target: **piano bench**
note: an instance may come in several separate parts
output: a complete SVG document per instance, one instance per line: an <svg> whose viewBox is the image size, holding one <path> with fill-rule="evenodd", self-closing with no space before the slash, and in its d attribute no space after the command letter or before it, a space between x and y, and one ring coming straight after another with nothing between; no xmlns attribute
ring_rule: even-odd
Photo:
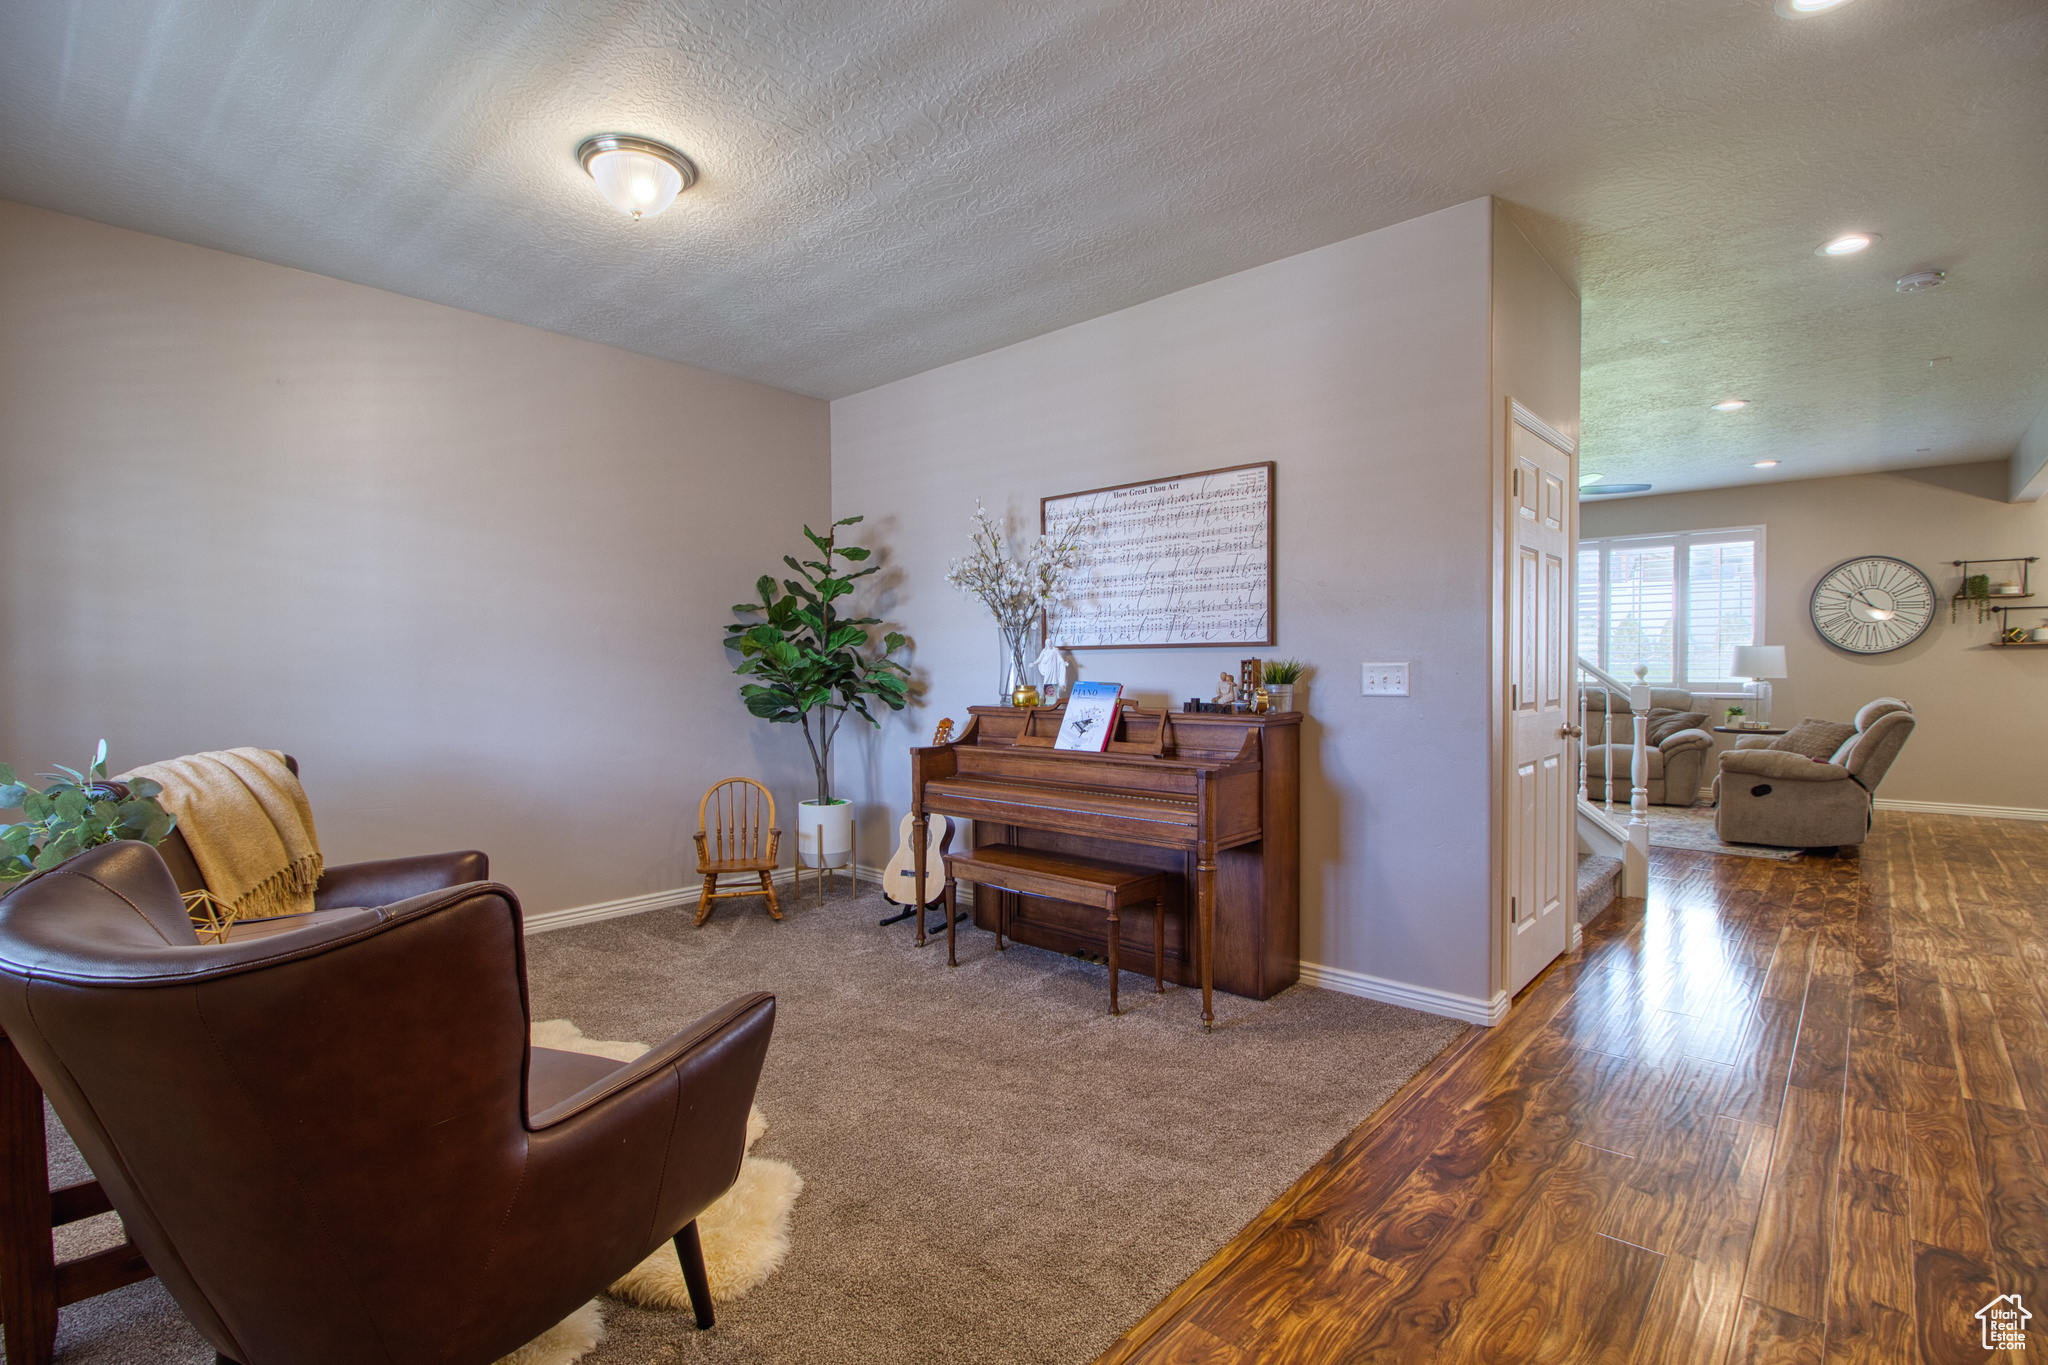
<svg viewBox="0 0 2048 1365"><path fill-rule="evenodd" d="M1164 895L1167 873L998 844L945 855L948 966L955 966L954 931L957 880L1014 893L1045 896L1100 909L1106 913L1111 1015L1118 1015L1119 940L1121 912L1150 903L1153 915L1155 993L1163 993ZM998 910L996 928L998 951L1005 950L1003 916Z"/></svg>

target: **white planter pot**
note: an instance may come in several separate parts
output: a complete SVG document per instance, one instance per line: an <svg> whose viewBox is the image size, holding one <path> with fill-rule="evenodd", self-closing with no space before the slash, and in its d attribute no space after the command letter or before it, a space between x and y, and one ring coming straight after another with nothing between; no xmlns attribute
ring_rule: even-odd
<svg viewBox="0 0 2048 1365"><path fill-rule="evenodd" d="M853 806L850 800L840 799L827 804L810 801L802 801L798 807L797 836L797 866L810 869L843 867L851 864L853 847Z"/></svg>

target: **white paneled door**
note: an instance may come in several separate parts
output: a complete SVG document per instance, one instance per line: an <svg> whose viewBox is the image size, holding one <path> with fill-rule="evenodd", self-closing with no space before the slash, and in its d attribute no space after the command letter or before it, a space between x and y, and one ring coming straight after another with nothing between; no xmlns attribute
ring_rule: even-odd
<svg viewBox="0 0 2048 1365"><path fill-rule="evenodd" d="M1509 994L1519 991L1567 947L1573 907L1574 816L1570 746L1575 709L1571 706L1570 579L1573 504L1570 454L1511 416L1508 427L1508 605L1509 717L1505 812Z"/></svg>

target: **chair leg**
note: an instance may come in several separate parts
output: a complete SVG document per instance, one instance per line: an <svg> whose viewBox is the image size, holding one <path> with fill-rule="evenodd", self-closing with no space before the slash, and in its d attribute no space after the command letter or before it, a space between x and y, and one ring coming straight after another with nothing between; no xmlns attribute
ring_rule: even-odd
<svg viewBox="0 0 2048 1365"><path fill-rule="evenodd" d="M695 926L700 927L708 920L713 908L717 885L717 877L715 873L706 875L701 893L699 906L695 921Z"/></svg>
<svg viewBox="0 0 2048 1365"><path fill-rule="evenodd" d="M760 882L772 920L779 921L783 918L774 886L771 873L764 871L760 873Z"/></svg>
<svg viewBox="0 0 2048 1365"><path fill-rule="evenodd" d="M698 1329L708 1331L714 1324L714 1313L697 1225L694 1219L676 1234L673 1240L685 1280Z"/></svg>

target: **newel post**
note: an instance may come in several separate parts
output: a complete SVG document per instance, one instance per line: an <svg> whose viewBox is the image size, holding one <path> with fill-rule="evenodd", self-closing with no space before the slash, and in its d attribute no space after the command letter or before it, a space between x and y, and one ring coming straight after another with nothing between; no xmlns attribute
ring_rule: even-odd
<svg viewBox="0 0 2048 1365"><path fill-rule="evenodd" d="M1631 785L1630 818L1627 828L1628 846L1624 860L1624 893L1631 896L1647 895L1647 851L1648 847L1647 796L1647 714L1651 706L1651 688L1646 684L1647 666L1638 662L1634 669L1636 681L1629 691L1633 736L1631 759Z"/></svg>

